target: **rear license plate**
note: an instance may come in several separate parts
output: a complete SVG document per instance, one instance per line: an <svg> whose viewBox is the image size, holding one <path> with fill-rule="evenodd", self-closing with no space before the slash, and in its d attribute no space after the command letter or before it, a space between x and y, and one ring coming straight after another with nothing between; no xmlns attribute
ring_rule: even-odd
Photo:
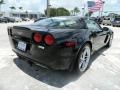
<svg viewBox="0 0 120 90"><path fill-rule="evenodd" d="M20 49L18 50L26 51L27 44L25 42L19 41L18 44L17 48Z"/></svg>

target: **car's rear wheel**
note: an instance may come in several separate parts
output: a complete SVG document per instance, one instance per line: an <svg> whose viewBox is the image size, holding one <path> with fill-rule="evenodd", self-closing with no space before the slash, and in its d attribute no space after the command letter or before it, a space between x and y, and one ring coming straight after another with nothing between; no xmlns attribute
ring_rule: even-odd
<svg viewBox="0 0 120 90"><path fill-rule="evenodd" d="M87 69L90 63L91 53L91 48L89 44L88 44L84 45L84 46L80 51L78 57L78 61L77 59L78 62L77 67L77 71L81 73L85 72Z"/></svg>

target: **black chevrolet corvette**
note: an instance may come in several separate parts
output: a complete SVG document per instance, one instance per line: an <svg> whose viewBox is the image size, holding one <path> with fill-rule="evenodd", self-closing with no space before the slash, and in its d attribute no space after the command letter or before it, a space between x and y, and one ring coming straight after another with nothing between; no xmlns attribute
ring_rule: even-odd
<svg viewBox="0 0 120 90"><path fill-rule="evenodd" d="M8 30L9 39L12 46L12 50L17 54L19 58L22 58L40 65L45 67L57 70L62 70L73 69L73 67L76 67L79 72L85 72L90 63L90 60L92 53L104 46L109 47L110 47L112 42L113 36L113 31L106 27L103 27L103 28L93 20L92 19L88 19L77 17L70 16L68 17L54 17L41 20L34 23L30 25L17 26L9 27Z"/></svg>

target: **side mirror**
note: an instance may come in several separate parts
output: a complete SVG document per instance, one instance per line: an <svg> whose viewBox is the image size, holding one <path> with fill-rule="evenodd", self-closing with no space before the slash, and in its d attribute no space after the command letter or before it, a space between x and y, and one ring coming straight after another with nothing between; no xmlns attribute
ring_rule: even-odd
<svg viewBox="0 0 120 90"><path fill-rule="evenodd" d="M103 26L103 31L108 31L109 29L110 28L104 27Z"/></svg>

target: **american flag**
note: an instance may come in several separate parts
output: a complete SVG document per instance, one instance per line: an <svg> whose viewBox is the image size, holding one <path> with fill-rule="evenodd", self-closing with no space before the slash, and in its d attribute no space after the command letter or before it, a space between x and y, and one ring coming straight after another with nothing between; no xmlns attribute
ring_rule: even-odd
<svg viewBox="0 0 120 90"><path fill-rule="evenodd" d="M94 1L90 1L86 2L88 3L88 11L91 12L95 12L100 10L103 5L103 1L101 0L96 0Z"/></svg>

